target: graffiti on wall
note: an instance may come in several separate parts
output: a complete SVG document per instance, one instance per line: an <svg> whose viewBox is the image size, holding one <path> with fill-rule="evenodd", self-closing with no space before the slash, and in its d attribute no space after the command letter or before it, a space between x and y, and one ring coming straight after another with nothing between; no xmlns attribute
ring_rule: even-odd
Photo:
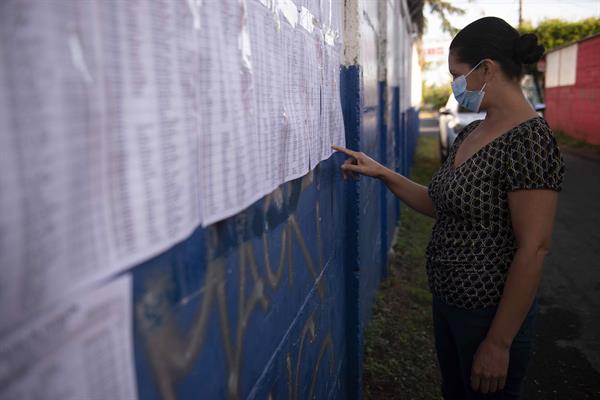
<svg viewBox="0 0 600 400"><path fill-rule="evenodd" d="M167 276L159 274L146 277L143 294L135 306L136 320L144 340L146 353L149 359L161 397L166 400L176 399L176 383L187 376L196 364L205 361L199 356L205 344L208 331L216 328L209 323L212 312L217 314L227 372L222 384L229 398L240 398L240 375L242 371L243 340L248 331L248 321L257 308L265 314L273 306L265 287L273 289L294 288L294 268L307 268L320 302L326 298L327 292L323 270L323 251L321 243L321 223L319 201L314 209L314 223L317 244L316 254L311 254L305 236L293 212L283 220L280 234L275 237L266 223L258 241L251 240L243 234L249 222L242 212L237 217L236 225L237 246L233 249L237 254L237 288L229 287L227 276L227 261L231 254L223 251L223 238L217 227L208 227L207 248L208 252L203 286L198 291L201 301L190 326L186 331L177 323L173 305L169 296L171 282ZM328 362L329 374L333 374L335 360L332 335L328 331L317 344L315 316L309 314L297 340L298 348L294 355L291 351L286 354L287 385L288 399L297 399L302 370L310 367L303 364L303 353L308 343L320 346L316 362L312 367L312 378L309 388L310 398L313 394L318 372L324 359ZM299 180L288 182L264 198L263 215L277 215L298 199L299 195L313 181L313 172ZM302 254L301 265L293 265L292 249L297 245ZM275 257L271 257L270 246L276 246L279 250ZM231 324L230 315L233 311L236 324ZM237 299L237 305L231 305L231 298ZM237 291L236 296L231 296L230 291ZM286 280L283 274L287 269Z"/></svg>

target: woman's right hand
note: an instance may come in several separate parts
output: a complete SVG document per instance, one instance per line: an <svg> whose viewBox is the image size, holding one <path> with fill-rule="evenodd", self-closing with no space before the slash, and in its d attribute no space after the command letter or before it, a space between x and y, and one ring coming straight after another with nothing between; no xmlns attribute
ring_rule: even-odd
<svg viewBox="0 0 600 400"><path fill-rule="evenodd" d="M345 180L349 175L354 178L358 178L358 174L378 178L380 178L386 168L362 152L358 152L338 146L330 146L334 149L344 153L350 157L343 163L341 167L344 178Z"/></svg>

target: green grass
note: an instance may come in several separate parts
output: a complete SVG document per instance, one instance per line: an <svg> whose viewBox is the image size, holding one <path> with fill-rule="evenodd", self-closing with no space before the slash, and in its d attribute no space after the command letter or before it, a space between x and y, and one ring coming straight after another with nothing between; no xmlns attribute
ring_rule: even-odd
<svg viewBox="0 0 600 400"><path fill-rule="evenodd" d="M567 135L567 134L560 130L557 129L553 131L559 145L563 145L569 147L588 150L595 154L600 155L600 145L594 145L572 137Z"/></svg>
<svg viewBox="0 0 600 400"><path fill-rule="evenodd" d="M406 206L402 206L398 238L394 245L394 253L390 265L390 274L382 284L376 296L372 319L366 329L364 363L364 397L368 399L439 400L441 396L439 389L439 374L435 355L431 314L431 295L428 289L425 267L425 248L430 236L433 220L410 209ZM419 137L411 178L415 181L426 185L439 165L436 139Z"/></svg>

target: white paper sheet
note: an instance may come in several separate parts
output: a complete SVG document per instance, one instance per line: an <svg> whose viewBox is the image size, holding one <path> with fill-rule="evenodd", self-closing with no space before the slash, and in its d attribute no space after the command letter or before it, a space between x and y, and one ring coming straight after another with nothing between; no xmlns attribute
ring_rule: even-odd
<svg viewBox="0 0 600 400"><path fill-rule="evenodd" d="M323 45L324 61L323 72L321 84L322 101L321 126L321 135L320 139L321 149L319 161L329 158L334 151L330 148L332 144L341 146L345 146L345 139L339 85L339 73L340 59L339 50L336 46Z"/></svg>
<svg viewBox="0 0 600 400"><path fill-rule="evenodd" d="M288 181L304 175L309 172L309 152L308 133L304 124L305 116L303 112L303 108L306 93L301 88L301 73L302 69L301 48L302 33L287 23L282 23L280 33L282 40L282 47L284 51L277 56L282 60L285 78L283 87L279 89L283 96L283 103L285 118L282 134L284 138L284 146L282 150L284 157L285 175L284 180Z"/></svg>
<svg viewBox="0 0 600 400"><path fill-rule="evenodd" d="M265 185L263 191L267 193L273 190L279 182L283 180L283 170L280 155L278 151L283 138L279 135L268 134L272 132L281 132L283 124L283 105L279 90L282 85L283 73L278 67L277 58L271 57L272 54L277 54L281 48L281 42L279 37L276 18L272 11L257 1L249 1L248 6L248 29L252 51L254 105L255 109L255 122L260 143L260 151L262 163L260 167Z"/></svg>
<svg viewBox="0 0 600 400"><path fill-rule="evenodd" d="M211 4L201 9L202 26L199 51L200 63L199 75L201 92L200 109L203 123L200 144L201 153L199 166L202 176L202 206L203 224L207 225L239 212L263 195L266 188L264 164L261 149L261 142L257 130L254 97L253 54L244 54L250 59L242 63L244 39L247 28L243 16L243 2L237 1L211 2Z"/></svg>
<svg viewBox="0 0 600 400"><path fill-rule="evenodd" d="M46 2L11 2L4 4L0 18L0 34L3 70L0 86L4 98L2 108L6 118L2 118L2 159L10 165L1 172L3 177L0 195L0 278L0 332L43 305L65 293L66 289L107 272L112 267L102 204L102 155L101 136L95 125L99 113L87 87L87 78L73 61L73 51L78 43L69 40L74 34L85 44L94 36L90 31L92 17L82 9Z"/></svg>
<svg viewBox="0 0 600 400"><path fill-rule="evenodd" d="M107 141L105 185L108 197L106 203L110 205L109 223L112 229L116 258L129 264L154 252L153 249L163 249L188 235L200 222L198 198L199 182L197 168L200 121L198 117L198 88L193 77L197 72L196 47L192 16L188 10L173 3L139 2L97 2L100 19L101 63L102 79L107 85L101 104L105 105L103 134Z"/></svg>
<svg viewBox="0 0 600 400"><path fill-rule="evenodd" d="M301 22L292 27L294 5L288 0L287 17L280 18L277 10L256 0L231 0L200 2L78 0L69 2L3 1L0 18L0 274L0 335L9 327L21 323L40 309L94 282L120 272L168 249L188 236L200 223L207 225L236 214L283 183L303 175L331 154L330 144L344 145L338 85L339 47L324 43L323 26L307 29L315 3L304 9ZM334 10L332 21L338 21L340 10Z"/></svg>
<svg viewBox="0 0 600 400"><path fill-rule="evenodd" d="M126 275L85 293L76 300L64 302L38 315L36 319L5 337L0 338L0 398L4 400L136 400L137 390L133 358L131 316L131 278Z"/></svg>
<svg viewBox="0 0 600 400"><path fill-rule="evenodd" d="M200 224L199 137L197 36L190 11L173 3L85 1L54 4L47 2L13 2L4 4L0 19L2 58L2 133L2 173L0 197L0 288L0 332L42 307L80 287L120 271L163 251L187 236Z"/></svg>

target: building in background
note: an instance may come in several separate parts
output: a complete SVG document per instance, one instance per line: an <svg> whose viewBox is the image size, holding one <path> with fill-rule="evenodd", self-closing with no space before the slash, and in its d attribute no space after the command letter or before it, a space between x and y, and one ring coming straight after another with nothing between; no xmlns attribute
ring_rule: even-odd
<svg viewBox="0 0 600 400"><path fill-rule="evenodd" d="M553 129L562 131L572 137L593 144L600 145L600 119L598 115L600 111L600 33L571 44L549 51L545 59L545 96L546 110L545 117Z"/></svg>
<svg viewBox="0 0 600 400"><path fill-rule="evenodd" d="M446 39L431 39L423 43L422 55L425 66L423 72L423 80L427 86L435 86L450 85L451 77L448 70L448 57L450 40Z"/></svg>

